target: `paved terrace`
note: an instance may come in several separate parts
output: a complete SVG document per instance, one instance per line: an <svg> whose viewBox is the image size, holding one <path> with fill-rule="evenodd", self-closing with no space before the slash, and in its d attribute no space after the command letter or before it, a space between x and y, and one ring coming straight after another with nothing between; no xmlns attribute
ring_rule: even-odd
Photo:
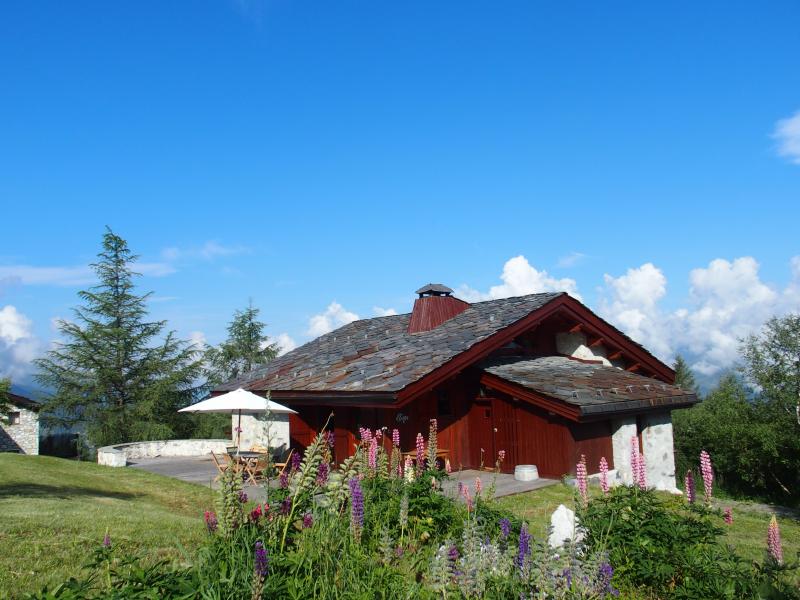
<svg viewBox="0 0 800 600"><path fill-rule="evenodd" d="M132 467L214 488L218 488L218 482L214 482L217 471L209 456L199 457L172 457L136 459L128 464ZM543 479L527 482L516 481L511 474L497 474L495 498L535 490L557 483L557 480ZM476 478L480 477L484 490L490 486L495 475L491 472L472 470L451 473L452 480L445 487L446 493L455 495L459 482L468 487L474 498ZM256 500L261 500L265 497L263 487L249 485L244 488L250 498Z"/></svg>

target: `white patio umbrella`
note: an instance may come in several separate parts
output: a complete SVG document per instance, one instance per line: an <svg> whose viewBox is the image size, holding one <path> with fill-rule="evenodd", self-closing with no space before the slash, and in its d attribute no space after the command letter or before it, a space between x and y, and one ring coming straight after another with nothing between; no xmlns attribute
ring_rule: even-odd
<svg viewBox="0 0 800 600"><path fill-rule="evenodd" d="M239 446L241 430L241 413L259 413L268 411L275 414L297 414L294 410L272 401L266 397L260 396L244 389L239 388L230 392L216 396L179 410L178 412L198 412L221 413L238 413L237 450Z"/></svg>

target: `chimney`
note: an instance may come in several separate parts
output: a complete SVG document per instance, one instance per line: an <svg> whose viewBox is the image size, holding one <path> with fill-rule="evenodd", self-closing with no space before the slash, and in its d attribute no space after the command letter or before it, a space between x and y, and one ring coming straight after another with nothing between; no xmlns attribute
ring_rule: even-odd
<svg viewBox="0 0 800 600"><path fill-rule="evenodd" d="M415 291L420 296L415 302L409 323L408 332L413 334L432 330L448 320L458 315L469 307L468 303L451 296L453 290L441 284L430 283Z"/></svg>

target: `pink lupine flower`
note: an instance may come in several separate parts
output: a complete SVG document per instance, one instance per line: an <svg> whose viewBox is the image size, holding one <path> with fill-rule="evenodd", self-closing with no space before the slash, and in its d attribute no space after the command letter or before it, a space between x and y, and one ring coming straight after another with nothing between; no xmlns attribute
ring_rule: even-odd
<svg viewBox="0 0 800 600"><path fill-rule="evenodd" d="M587 474L585 455L581 455L580 460L576 467L576 478L577 484L584 506L588 503Z"/></svg>
<svg viewBox="0 0 800 600"><path fill-rule="evenodd" d="M769 555L779 564L783 564L782 546L779 526L775 516L773 513L768 527L767 546Z"/></svg>
<svg viewBox="0 0 800 600"><path fill-rule="evenodd" d="M421 433L418 433L416 439L416 469L419 473L422 471L425 459L425 446L423 437Z"/></svg>
<svg viewBox="0 0 800 600"><path fill-rule="evenodd" d="M400 435L399 430L395 428L392 432L392 445L395 447L399 448L400 446Z"/></svg>
<svg viewBox="0 0 800 600"><path fill-rule="evenodd" d="M371 431L367 428L361 427L360 426L359 431L362 442L370 442L372 437Z"/></svg>
<svg viewBox="0 0 800 600"><path fill-rule="evenodd" d="M693 474L693 470L689 469L686 474L684 484L686 497L688 504L693 504L695 501L695 482Z"/></svg>
<svg viewBox="0 0 800 600"><path fill-rule="evenodd" d="M504 450L499 450L498 453L498 462L502 463L505 459L506 455L506 451Z"/></svg>
<svg viewBox="0 0 800 600"><path fill-rule="evenodd" d="M639 472L640 463L639 458L639 445L637 436L632 436L631 441L631 448L630 463L632 475L632 483L638 486L640 477Z"/></svg>
<svg viewBox="0 0 800 600"><path fill-rule="evenodd" d="M368 465L370 469L374 471L377 467L377 459L378 443L377 438L373 437L369 442L368 459Z"/></svg>
<svg viewBox="0 0 800 600"><path fill-rule="evenodd" d="M733 521L732 509L730 507L726 507L724 511L724 522L728 525L732 525Z"/></svg>
<svg viewBox="0 0 800 600"><path fill-rule="evenodd" d="M646 490L647 486L646 462L644 454L639 454L639 460L638 471L639 477L638 484L641 490Z"/></svg>
<svg viewBox="0 0 800 600"><path fill-rule="evenodd" d="M448 458L445 461L445 471L447 474L451 474L452 472L451 464Z"/></svg>
<svg viewBox="0 0 800 600"><path fill-rule="evenodd" d="M713 481L713 471L710 456L704 449L700 454L701 474L703 479L705 500L706 504L710 504L712 499Z"/></svg>
<svg viewBox="0 0 800 600"><path fill-rule="evenodd" d="M605 457L601 457L599 465L600 477L600 485L602 490L604 494L607 494L609 490L608 477L608 465L607 461Z"/></svg>
<svg viewBox="0 0 800 600"><path fill-rule="evenodd" d="M428 462L429 468L436 468L437 464L438 438L438 423L436 418L430 420L428 443Z"/></svg>
<svg viewBox="0 0 800 600"><path fill-rule="evenodd" d="M468 512L471 512L473 505L470 493L468 486L462 485L460 488L463 497L467 506Z"/></svg>
<svg viewBox="0 0 800 600"><path fill-rule="evenodd" d="M476 477L475 482L475 490L476 496L480 494L481 494L483 488L482 486L482 482L480 478L481 477Z"/></svg>

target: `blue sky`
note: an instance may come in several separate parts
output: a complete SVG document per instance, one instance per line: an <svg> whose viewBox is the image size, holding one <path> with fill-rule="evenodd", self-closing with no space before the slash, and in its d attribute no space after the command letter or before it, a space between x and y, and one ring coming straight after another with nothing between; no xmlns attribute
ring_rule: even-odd
<svg viewBox="0 0 800 600"><path fill-rule="evenodd" d="M68 316L108 224L142 256L142 289L155 291L152 313L184 335L219 343L233 310L253 298L273 335L299 343L352 317L376 315L376 307L406 312L418 286L432 280L448 284L469 300L564 287L667 359L685 351L701 374L717 374L735 359L735 341L771 314L800 309L800 246L796 240L800 201L800 8L796 2L672 4L633 3L317 2L208 0L191 2L15 2L6 6L0 28L0 194L4 229L0 247L0 372L24 381L31 373L26 364L56 338L51 319Z"/></svg>

